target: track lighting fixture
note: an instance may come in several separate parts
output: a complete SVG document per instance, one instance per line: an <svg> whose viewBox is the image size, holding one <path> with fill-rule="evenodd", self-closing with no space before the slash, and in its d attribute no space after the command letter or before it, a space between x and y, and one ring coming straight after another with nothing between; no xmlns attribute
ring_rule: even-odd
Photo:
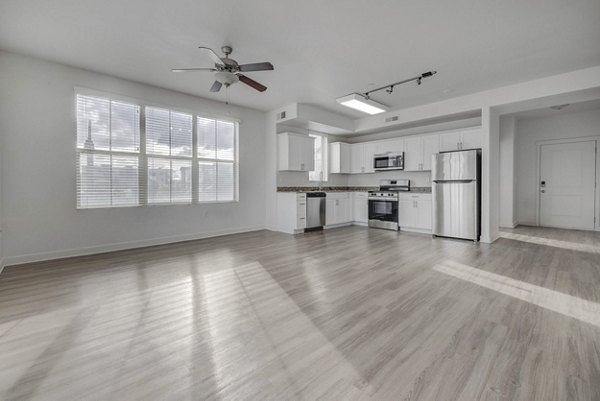
<svg viewBox="0 0 600 401"><path fill-rule="evenodd" d="M377 114L386 111L388 107L380 103L378 103L370 99L370 94L374 92L380 91L385 89L388 94L392 94L395 86L414 81L416 81L417 85L422 85L422 79L430 77L437 73L437 71L430 71L421 74L421 75L387 85L362 93L353 93L336 99L337 102L345 106L370 114Z"/></svg>

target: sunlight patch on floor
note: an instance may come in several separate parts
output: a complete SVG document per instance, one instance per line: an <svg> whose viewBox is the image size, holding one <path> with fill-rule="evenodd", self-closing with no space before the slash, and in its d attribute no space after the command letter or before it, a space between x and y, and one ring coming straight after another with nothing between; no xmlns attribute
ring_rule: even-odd
<svg viewBox="0 0 600 401"><path fill-rule="evenodd" d="M565 249L584 252L600 254L600 245L584 244L548 238L538 237L528 235L505 232L500 232L499 236L503 238L525 242L541 245L550 246Z"/></svg>
<svg viewBox="0 0 600 401"><path fill-rule="evenodd" d="M600 304L553 290L482 270L463 264L451 261L445 261L434 266L433 270L440 272L501 293L533 304L541 307L579 320L600 327Z"/></svg>

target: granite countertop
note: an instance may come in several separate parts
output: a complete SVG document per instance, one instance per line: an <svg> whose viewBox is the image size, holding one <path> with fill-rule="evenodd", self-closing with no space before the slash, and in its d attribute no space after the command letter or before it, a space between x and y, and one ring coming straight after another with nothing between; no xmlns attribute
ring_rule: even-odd
<svg viewBox="0 0 600 401"><path fill-rule="evenodd" d="M335 187L327 186L321 187L278 187L277 190L279 192L311 192L315 191L326 192L364 192L378 190L380 187L372 186L352 186L354 187L346 186L339 186ZM411 187L410 192L417 193L431 193L431 187Z"/></svg>

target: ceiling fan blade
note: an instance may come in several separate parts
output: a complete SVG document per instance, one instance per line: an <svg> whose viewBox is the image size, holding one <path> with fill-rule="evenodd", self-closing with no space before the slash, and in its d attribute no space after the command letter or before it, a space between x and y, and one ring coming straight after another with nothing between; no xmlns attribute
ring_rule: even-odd
<svg viewBox="0 0 600 401"><path fill-rule="evenodd" d="M213 71L211 72L218 71L214 68L179 68L177 69L172 69L172 72L187 72L206 71Z"/></svg>
<svg viewBox="0 0 600 401"><path fill-rule="evenodd" d="M237 77L238 75L240 81L253 88L258 91L263 92L267 89L267 87L257 82L246 76L241 74L237 74Z"/></svg>
<svg viewBox="0 0 600 401"><path fill-rule="evenodd" d="M274 69L273 65L269 62L261 62L257 63L252 63L239 65L239 70L243 72L258 71L272 70Z"/></svg>
<svg viewBox="0 0 600 401"><path fill-rule="evenodd" d="M219 92L222 86L222 85L219 81L215 81L211 87L210 90L210 92Z"/></svg>
<svg viewBox="0 0 600 401"><path fill-rule="evenodd" d="M223 63L220 57L211 49L207 47L202 47L202 45L199 49L204 52L207 56L211 58L215 64L220 64L222 65Z"/></svg>

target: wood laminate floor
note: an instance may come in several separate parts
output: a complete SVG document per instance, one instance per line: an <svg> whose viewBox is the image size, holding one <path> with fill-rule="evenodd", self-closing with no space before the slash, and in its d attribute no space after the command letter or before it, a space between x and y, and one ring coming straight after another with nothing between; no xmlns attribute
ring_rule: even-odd
<svg viewBox="0 0 600 401"><path fill-rule="evenodd" d="M0 400L8 400L323 400L561 400L600 400L600 233L529 228L504 231L496 243L489 245L357 227L350 227L296 236L262 231L157 247L6 268L0 276Z"/></svg>

